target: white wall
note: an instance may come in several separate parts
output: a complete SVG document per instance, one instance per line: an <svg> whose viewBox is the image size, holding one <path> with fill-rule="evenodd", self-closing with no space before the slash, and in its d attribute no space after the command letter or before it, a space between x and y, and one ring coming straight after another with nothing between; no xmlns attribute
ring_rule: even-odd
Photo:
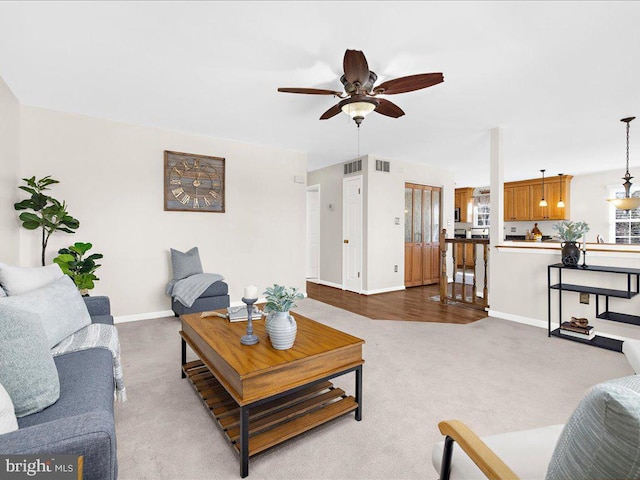
<svg viewBox="0 0 640 480"><path fill-rule="evenodd" d="M367 233L368 237L366 291L374 293L380 291L404 288L404 213L405 201L404 194L405 182L442 187L441 206L443 216L440 229L447 228L449 237L453 237L454 189L454 174L446 170L404 161L385 159L371 155L369 160ZM390 160L390 173L380 172L375 170L375 159ZM399 225L395 225L394 221L396 217L400 219ZM394 273L394 265L398 265L398 272Z"/></svg>
<svg viewBox="0 0 640 480"><path fill-rule="evenodd" d="M20 183L20 155L19 146L20 124L20 105L17 99L4 81L0 77L0 262L16 264L19 258L19 227L18 212L14 209L13 205L19 198L17 187Z"/></svg>
<svg viewBox="0 0 640 480"><path fill-rule="evenodd" d="M608 186L616 186L623 190L622 186L624 171L621 168L592 174L575 176L571 184L571 219L575 221L586 221L589 225L590 231L587 235L587 242L594 242L597 234L601 235L607 243L615 243L615 237L610 235L610 223L616 209L606 200L610 198Z"/></svg>
<svg viewBox="0 0 640 480"><path fill-rule="evenodd" d="M396 160L383 159L390 161L390 173L375 171L375 160L384 158L372 155L368 155L363 158L363 171L357 173L363 175L364 188L363 229L363 293L373 293L404 288L404 183L408 182L443 187L442 200L443 221L441 225L448 229L449 236L453 236L454 189L453 173L429 166ZM342 181L344 177L342 163L310 172L308 176L308 184L321 184L322 199L321 212L321 282L337 286L342 286ZM394 220L397 216L400 220L400 225L395 225ZM329 211L328 204L334 204L334 209ZM394 265L398 265L398 272L394 272Z"/></svg>
<svg viewBox="0 0 640 480"><path fill-rule="evenodd" d="M204 271L222 273L229 282L231 301L239 301L245 286L254 283L261 291L273 282L305 289L305 224L306 184L294 183L294 176L306 176L306 154L277 148L247 144L159 129L130 125L24 106L21 110L21 175L51 176L62 182L51 191L51 195L67 202L69 213L80 220L80 227L75 235L57 233L51 237L47 258L50 262L58 249L77 241L93 242L94 251L104 253L95 294L110 295L115 316L134 315L169 310L171 301L163 293L171 274L169 247L184 251L194 246L199 246ZM163 150L210 155L226 158L226 213L168 212L163 211ZM21 265L39 265L39 237L33 232L22 231L21 236Z"/></svg>

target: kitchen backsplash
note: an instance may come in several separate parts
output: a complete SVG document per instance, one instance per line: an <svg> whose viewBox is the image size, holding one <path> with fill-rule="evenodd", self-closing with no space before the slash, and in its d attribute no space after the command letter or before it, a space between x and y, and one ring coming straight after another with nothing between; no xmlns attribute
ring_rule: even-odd
<svg viewBox="0 0 640 480"><path fill-rule="evenodd" d="M527 229L530 233L534 226L536 222L539 229L545 237L547 236L554 237L558 232L551 227L559 222L557 221L519 221L517 222L504 222L504 233L506 236L511 235L526 235Z"/></svg>

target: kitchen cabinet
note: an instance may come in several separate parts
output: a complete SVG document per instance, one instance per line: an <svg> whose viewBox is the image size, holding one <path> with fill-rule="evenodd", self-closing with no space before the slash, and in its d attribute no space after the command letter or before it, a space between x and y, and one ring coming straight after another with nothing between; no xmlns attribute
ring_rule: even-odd
<svg viewBox="0 0 640 480"><path fill-rule="evenodd" d="M473 200L473 188L469 187L459 188L455 189L455 200L454 204L456 209L460 208L460 217L459 222L470 223L473 221L473 208L472 204Z"/></svg>
<svg viewBox="0 0 640 480"><path fill-rule="evenodd" d="M569 175L558 176L546 178L544 186L544 197L547 202L548 207L540 207L539 203L543 196L542 183L541 179L534 179L504 183L504 221L529 221L562 220L570 218L570 182L573 177ZM565 207L558 207L557 205L561 198L565 204Z"/></svg>
<svg viewBox="0 0 640 480"><path fill-rule="evenodd" d="M505 183L504 196L504 221L529 221L531 216L530 211L531 202L530 185L507 186Z"/></svg>

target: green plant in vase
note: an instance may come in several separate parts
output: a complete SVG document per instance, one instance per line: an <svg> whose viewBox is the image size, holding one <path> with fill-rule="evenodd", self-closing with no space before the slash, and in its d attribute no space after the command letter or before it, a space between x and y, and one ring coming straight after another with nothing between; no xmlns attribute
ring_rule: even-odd
<svg viewBox="0 0 640 480"><path fill-rule="evenodd" d="M96 253L92 254L85 258L82 257L93 247L91 243L76 242L71 246L67 248L63 248L58 251L59 255L52 261L60 266L63 272L71 277L81 294L87 295L89 290L95 287L95 281L100 279L93 273L102 265L94 263L97 260L103 258L102 254Z"/></svg>
<svg viewBox="0 0 640 480"><path fill-rule="evenodd" d="M577 242L581 238L590 230L588 224L585 222L575 222L568 220L564 220L552 226L553 230L557 230L560 237L563 241L568 242Z"/></svg>
<svg viewBox="0 0 640 480"><path fill-rule="evenodd" d="M45 264L45 255L49 237L56 231L62 231L68 233L74 233L79 226L79 221L68 214L66 203L57 200L43 193L49 186L60 182L48 176L38 180L34 177L21 179L27 184L17 187L29 193L31 197L14 204L15 210L33 210L33 212L24 212L19 215L23 228L31 230L41 229L41 260L43 267Z"/></svg>
<svg viewBox="0 0 640 480"><path fill-rule="evenodd" d="M585 222L575 222L568 220L564 220L554 225L553 229L557 230L560 237L563 241L562 246L562 263L566 266L571 267L575 267L578 265L580 258L580 249L576 244L581 237L582 239L589 230L589 225Z"/></svg>
<svg viewBox="0 0 640 480"><path fill-rule="evenodd" d="M264 310L267 315L265 328L272 344L273 348L277 350L286 350L292 347L295 341L297 330L297 325L295 319L289 314L289 310L297 306L295 300L304 298L303 294L298 292L297 288L283 286L275 284L271 287L267 287L264 293L266 301Z"/></svg>

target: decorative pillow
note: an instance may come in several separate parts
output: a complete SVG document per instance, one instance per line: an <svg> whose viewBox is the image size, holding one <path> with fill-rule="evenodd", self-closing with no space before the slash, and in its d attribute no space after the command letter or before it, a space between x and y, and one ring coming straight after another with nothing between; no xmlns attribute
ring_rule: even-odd
<svg viewBox="0 0 640 480"><path fill-rule="evenodd" d="M53 264L41 267L35 267L31 268L27 267L12 266L0 263L0 284L8 296L16 295L40 288L65 275L58 264Z"/></svg>
<svg viewBox="0 0 640 480"><path fill-rule="evenodd" d="M591 388L573 413L563 430L558 440L548 468L546 480L564 479L568 480L601 478L602 479L624 479L640 478L640 463L637 459L640 455L640 376L634 375L598 384Z"/></svg>
<svg viewBox="0 0 640 480"><path fill-rule="evenodd" d="M38 315L9 306L2 303L0 307L0 372L0 382L6 389L13 402L16 416L20 417L41 411L58 400L60 393L60 387L58 373Z"/></svg>
<svg viewBox="0 0 640 480"><path fill-rule="evenodd" d="M0 305L5 305L37 314L40 318L49 348L54 346L68 336L92 322L85 303L71 278L63 274L62 277L42 288L18 295L12 295L0 299Z"/></svg>
<svg viewBox="0 0 640 480"><path fill-rule="evenodd" d="M0 435L14 431L18 429L17 419L15 413L13 403L5 388L0 383Z"/></svg>
<svg viewBox="0 0 640 480"><path fill-rule="evenodd" d="M191 276L191 275L203 273L199 252L197 247L193 247L193 248L184 253L171 248L171 256L173 275L173 280L179 280Z"/></svg>

